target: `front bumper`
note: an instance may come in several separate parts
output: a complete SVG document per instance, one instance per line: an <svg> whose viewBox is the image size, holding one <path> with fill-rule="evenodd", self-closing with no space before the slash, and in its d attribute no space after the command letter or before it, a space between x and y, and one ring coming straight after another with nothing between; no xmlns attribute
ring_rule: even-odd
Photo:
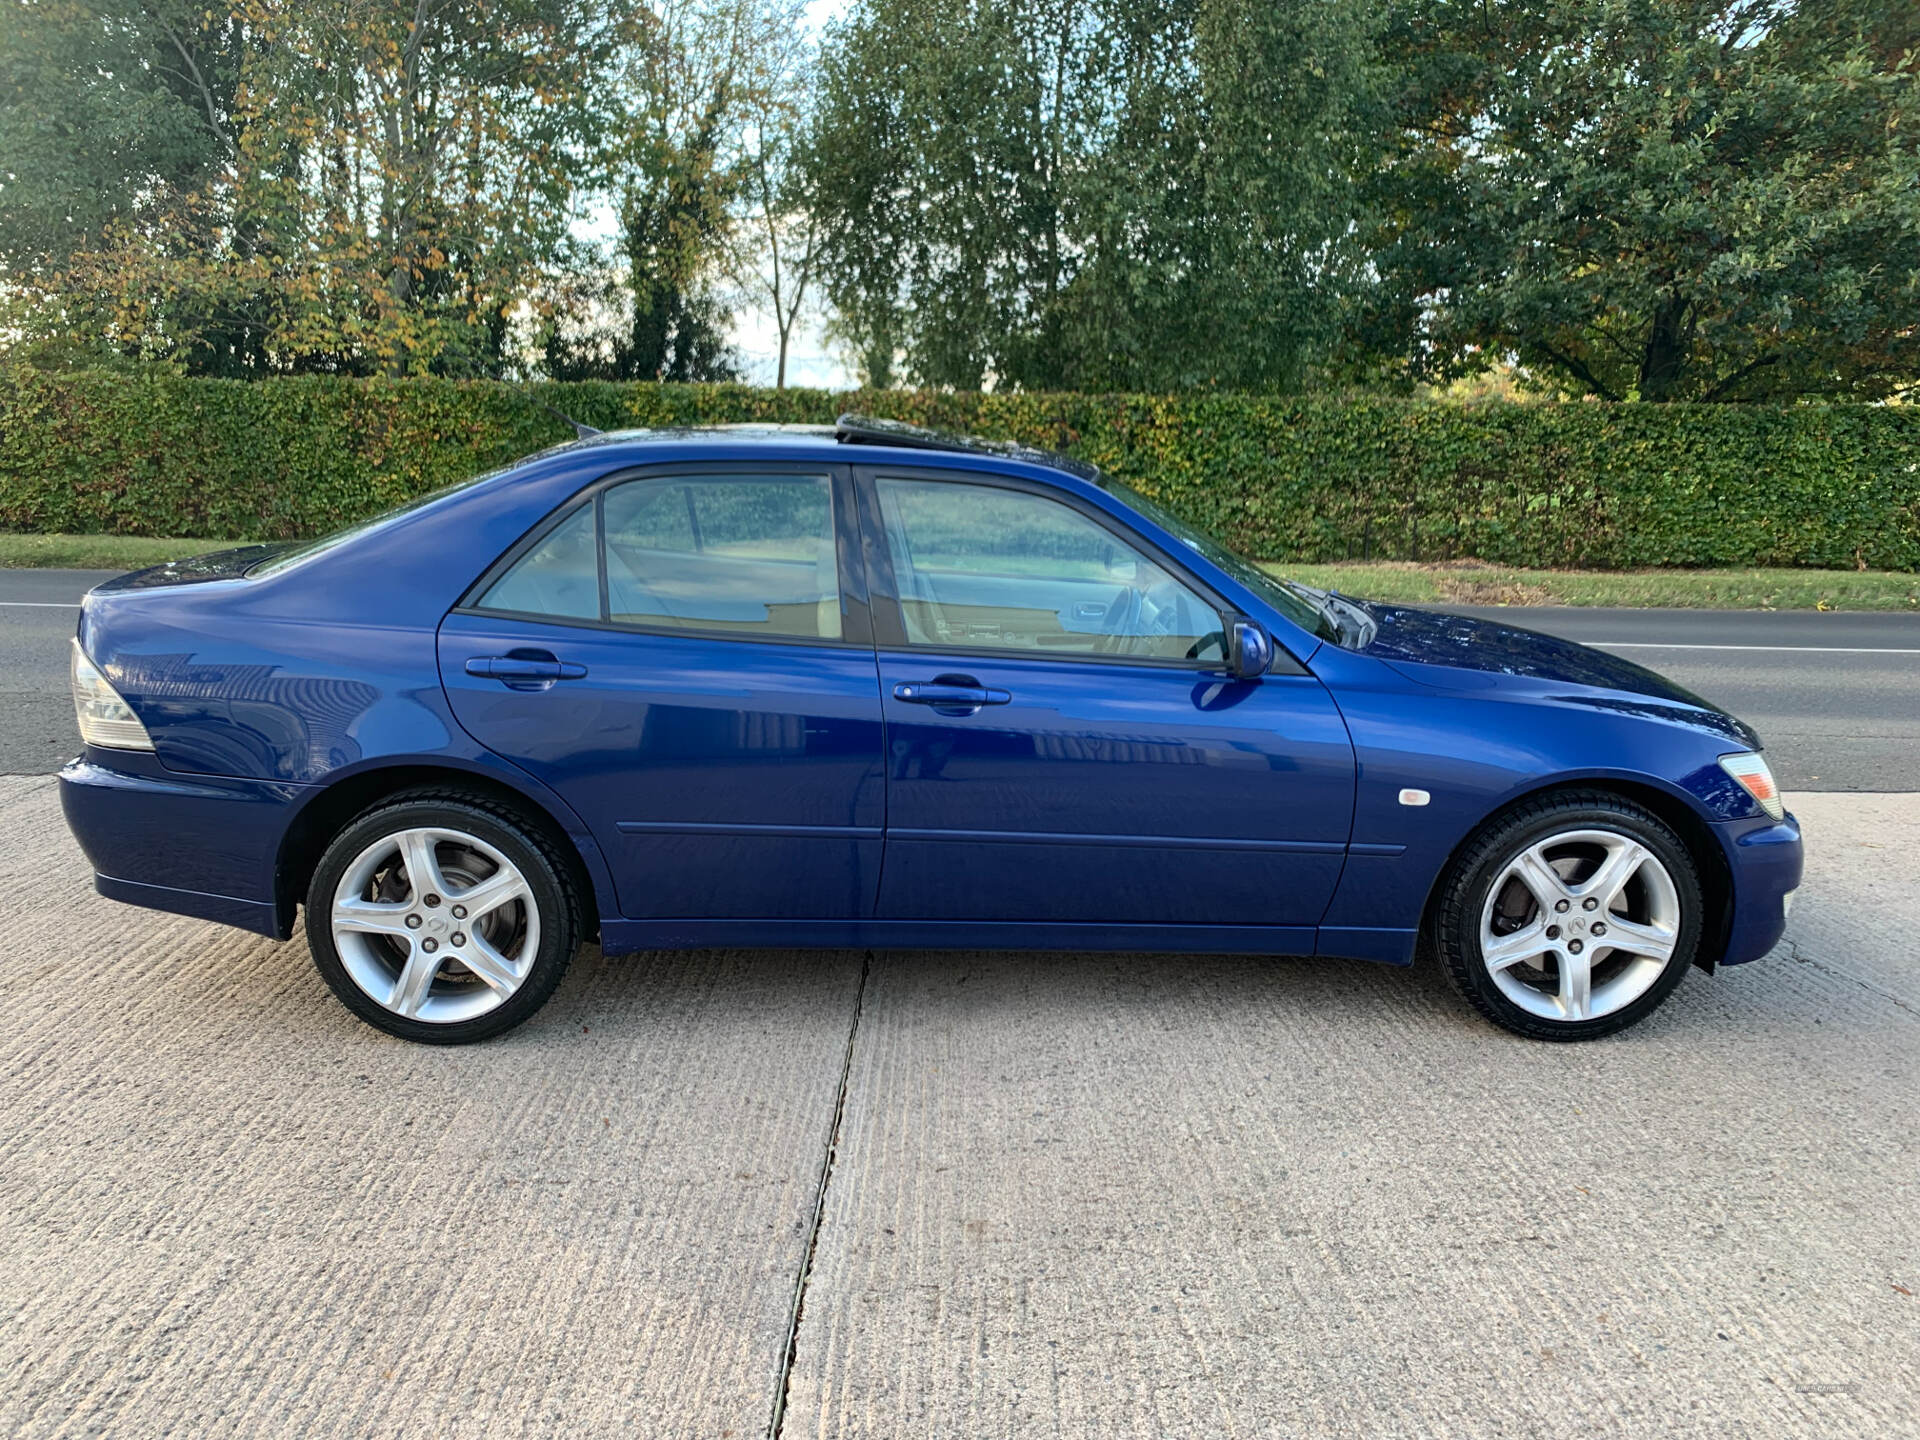
<svg viewBox="0 0 1920 1440"><path fill-rule="evenodd" d="M301 785L174 773L148 753L90 750L60 771L60 794L67 823L95 869L95 890L109 898L226 924L280 938L285 934L275 895L275 873L281 842Z"/></svg>
<svg viewBox="0 0 1920 1440"><path fill-rule="evenodd" d="M1798 820L1789 812L1782 821L1750 820L1717 825L1729 864L1732 883L1732 908L1726 946L1719 963L1738 964L1760 959L1777 945L1786 928L1787 897L1800 886L1805 854Z"/></svg>

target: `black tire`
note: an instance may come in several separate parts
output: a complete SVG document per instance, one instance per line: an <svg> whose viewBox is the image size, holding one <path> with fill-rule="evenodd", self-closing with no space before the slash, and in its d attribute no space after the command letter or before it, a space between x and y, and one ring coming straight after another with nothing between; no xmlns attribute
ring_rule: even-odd
<svg viewBox="0 0 1920 1440"><path fill-rule="evenodd" d="M1442 881L1435 923L1435 944L1452 986L1483 1015L1507 1030L1532 1039L1566 1042L1593 1039L1628 1028L1656 1009L1682 980L1700 945L1704 904L1697 866L1684 843L1664 822L1640 805L1606 791L1561 792L1525 802L1495 820L1463 846ZM1680 909L1674 948L1658 976L1644 993L1610 1013L1580 1021L1536 1016L1507 996L1487 968L1482 955L1481 925L1492 887L1514 861L1529 848L1557 834L1580 830L1608 831L1639 842L1665 867Z"/></svg>
<svg viewBox="0 0 1920 1440"><path fill-rule="evenodd" d="M359 815L333 838L316 867L306 896L306 928L311 952L320 974L343 1004L367 1023L398 1038L430 1044L466 1044L496 1036L526 1021L551 997L569 965L582 932L581 907L569 870L553 841L509 806L460 790L424 790L398 795ZM331 920L334 895L353 860L384 836L419 827L457 831L486 843L513 863L527 883L539 923L538 943L530 967L516 990L494 1008L472 1018L439 1023L399 1015L377 1001L353 979L335 943Z"/></svg>

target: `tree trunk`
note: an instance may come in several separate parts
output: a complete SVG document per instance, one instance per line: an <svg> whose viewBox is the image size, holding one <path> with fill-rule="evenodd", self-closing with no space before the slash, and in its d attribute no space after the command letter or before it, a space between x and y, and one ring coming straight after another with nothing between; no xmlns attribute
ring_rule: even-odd
<svg viewBox="0 0 1920 1440"><path fill-rule="evenodd" d="M1677 296L1663 298L1654 313L1640 369L1638 388L1641 400L1663 403L1673 398L1688 361L1693 328L1686 321L1690 302Z"/></svg>

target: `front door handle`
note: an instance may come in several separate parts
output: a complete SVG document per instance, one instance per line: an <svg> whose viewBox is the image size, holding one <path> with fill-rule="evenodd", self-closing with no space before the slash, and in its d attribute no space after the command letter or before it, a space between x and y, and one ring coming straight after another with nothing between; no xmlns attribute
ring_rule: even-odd
<svg viewBox="0 0 1920 1440"><path fill-rule="evenodd" d="M474 677L497 679L513 689L545 690L556 680L584 678L588 672L584 665L559 660L547 652L516 651L507 655L472 657L465 662L465 672Z"/></svg>
<svg viewBox="0 0 1920 1440"><path fill-rule="evenodd" d="M953 710L970 712L984 706L1009 704L1012 698L1009 691L986 687L963 677L941 677L931 682L903 682L895 685L892 692L895 699L904 703L928 705L944 711Z"/></svg>

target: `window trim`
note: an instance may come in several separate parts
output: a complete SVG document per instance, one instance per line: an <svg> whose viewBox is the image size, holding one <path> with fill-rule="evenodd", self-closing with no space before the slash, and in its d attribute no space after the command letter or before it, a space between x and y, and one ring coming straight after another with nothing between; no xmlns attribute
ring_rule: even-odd
<svg viewBox="0 0 1920 1440"><path fill-rule="evenodd" d="M898 587L879 505L878 482L884 479L982 486L1025 493L1066 506L1168 572L1214 610L1225 636L1232 621L1245 613L1159 545L1069 490L1024 478L985 471L938 469L870 462L854 466L854 487L859 505L876 648L908 653L1016 661L1172 669L1190 673L1222 674L1226 672L1226 659L1197 660L992 647L942 646L915 643L908 638L898 598ZM1268 675L1303 675L1310 672L1275 638Z"/></svg>
<svg viewBox="0 0 1920 1440"><path fill-rule="evenodd" d="M622 634L633 634L752 644L776 644L823 648L871 650L874 644L870 601L849 466L839 463L714 461L625 468L597 479L565 499L503 553L470 585L449 613ZM749 481L772 478L825 478L828 482L842 628L840 638L753 633L736 630L648 625L608 619L604 510L605 494L619 486L635 482L720 477ZM482 606L479 600L530 551L587 505L593 508L596 562L600 595L600 618L588 619Z"/></svg>

